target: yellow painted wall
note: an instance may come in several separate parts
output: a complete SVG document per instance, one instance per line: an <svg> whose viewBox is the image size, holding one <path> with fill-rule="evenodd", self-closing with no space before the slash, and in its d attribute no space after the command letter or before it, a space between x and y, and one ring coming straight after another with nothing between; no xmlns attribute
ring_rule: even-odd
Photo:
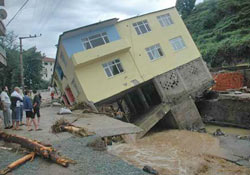
<svg viewBox="0 0 250 175"><path fill-rule="evenodd" d="M64 92L68 85L69 86L75 98L76 102L82 101L86 101L87 99L85 93L82 88L77 77L75 73L75 68L72 62L72 59L68 58L68 57L64 48L62 44L60 44L59 51L58 60L57 60L59 65L60 65L63 71L66 78L64 77L62 81L61 80L62 86ZM79 91L80 91L80 94L77 95L76 89L73 87L72 82L74 78L75 80L75 81ZM65 58L67 64L64 64L64 63L61 58L61 54L63 54Z"/></svg>
<svg viewBox="0 0 250 175"><path fill-rule="evenodd" d="M141 83L152 78L193 60L201 56L181 18L175 8L173 8L130 19L119 22L115 25L122 39L126 40L131 48L127 51L122 53L105 56L99 59L92 60L91 63L74 66L72 60L73 60L75 64L81 60L85 54L77 53L72 56L72 59L67 58L67 55L62 47L63 52L68 63L67 67L65 67L60 59L58 60L67 78L63 84L64 89L67 83L71 88L74 95L77 101L83 101L88 100L95 103L110 97L134 86L131 82L133 80L137 80ZM119 57L124 68L125 72L110 78L107 77L102 65L104 63L112 60ZM149 47L159 43L165 56L153 61L150 60L145 48ZM132 23L147 19L152 31L141 35L137 35ZM181 36L185 42L186 48L175 52L168 40L179 36ZM170 14L174 24L169 26L163 27L161 26L156 17L160 15L166 14L166 12ZM80 96L76 98L74 89L71 85L71 83L74 77L75 77L79 84L79 90L82 91ZM90 51L92 52L96 51L95 55L100 52L99 48L107 48L104 46L100 46Z"/></svg>
<svg viewBox="0 0 250 175"><path fill-rule="evenodd" d="M109 97L120 92L130 88L134 86L132 82L131 81L135 79L140 82L144 82L143 81L133 62L133 60L128 52L124 53L121 53L115 56L106 57L94 63L78 68L75 70L81 84L88 99L94 103ZM107 77L105 72L102 66L103 63L110 61L117 58L119 58L125 71L123 73L116 75L113 77Z"/></svg>
<svg viewBox="0 0 250 175"><path fill-rule="evenodd" d="M169 9L130 19L122 21L116 24L116 27L121 37L121 38L125 38L130 42L131 46L130 50L145 80L149 80L155 76L161 74L179 66L197 58L201 56L189 33L184 24L176 9L172 8L173 9ZM164 56L157 60L151 61L145 49L146 48L159 43L163 51ZM151 32L145 33L146 34L137 35L136 31L132 25L133 23L141 21L146 19L151 27ZM179 36L183 36L182 37L186 45L186 48L175 52L168 40ZM166 27L162 27L158 21L157 16L161 15L169 13L172 19L174 24Z"/></svg>

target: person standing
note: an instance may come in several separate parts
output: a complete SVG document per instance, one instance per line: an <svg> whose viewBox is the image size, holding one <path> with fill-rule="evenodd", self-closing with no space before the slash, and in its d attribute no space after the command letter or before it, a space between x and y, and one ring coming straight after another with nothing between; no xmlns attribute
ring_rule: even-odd
<svg viewBox="0 0 250 175"><path fill-rule="evenodd" d="M3 112L4 120L5 129L10 129L11 127L11 117L10 108L11 102L9 97L7 93L8 93L8 87L6 86L2 88L1 99L2 104L3 108Z"/></svg>
<svg viewBox="0 0 250 175"><path fill-rule="evenodd" d="M23 107L26 114L26 125L28 129L28 131L32 131L31 125L32 121L35 127L35 130L38 130L37 124L35 119L34 117L33 110L32 112L33 108L31 96L31 92L29 91L25 91L25 94L23 102Z"/></svg>
<svg viewBox="0 0 250 175"><path fill-rule="evenodd" d="M14 90L11 95L11 102L12 116L13 130L22 130L19 127L20 118L21 116L20 111L21 113L20 105L21 107L21 102L23 102L22 96L18 93L20 93L20 89L17 87L15 87Z"/></svg>
<svg viewBox="0 0 250 175"><path fill-rule="evenodd" d="M24 125L23 120L23 102L21 102L20 105L20 126ZM22 98L23 100L23 96L24 97L22 92L19 88L19 92L18 92Z"/></svg>
<svg viewBox="0 0 250 175"><path fill-rule="evenodd" d="M36 114L37 115L38 121L37 126L38 124L38 129L40 125L40 109L41 99L41 95L38 93L37 92L35 89L33 92L35 95L33 99L33 104L34 116L34 118Z"/></svg>

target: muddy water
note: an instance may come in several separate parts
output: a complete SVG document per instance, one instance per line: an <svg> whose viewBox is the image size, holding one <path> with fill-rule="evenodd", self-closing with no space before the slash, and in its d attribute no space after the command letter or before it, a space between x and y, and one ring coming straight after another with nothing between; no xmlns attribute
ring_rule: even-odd
<svg viewBox="0 0 250 175"><path fill-rule="evenodd" d="M206 125L206 129L208 133L212 133L216 131L216 129L220 128L223 132L227 134L242 135L250 135L250 130L237 128L231 127L223 127L215 125Z"/></svg>
<svg viewBox="0 0 250 175"><path fill-rule="evenodd" d="M141 168L146 165L148 165L154 168L162 175L168 174L169 175L185 175L200 174L209 175L222 174L220 175L228 174L232 175L239 174L250 174L250 170L243 168L231 163L226 161L219 157L223 157L224 151L220 148L218 139L208 134L205 134L187 131L171 130L154 133L139 140L133 144L119 144L109 147L109 152L121 158L129 163Z"/></svg>

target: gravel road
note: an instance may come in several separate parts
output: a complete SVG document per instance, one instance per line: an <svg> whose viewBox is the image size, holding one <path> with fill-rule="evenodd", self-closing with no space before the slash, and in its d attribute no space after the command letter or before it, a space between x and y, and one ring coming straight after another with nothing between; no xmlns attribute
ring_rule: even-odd
<svg viewBox="0 0 250 175"><path fill-rule="evenodd" d="M30 175L28 174L45 175L49 174L58 175L74 174L89 175L144 175L148 174L132 165L130 165L119 158L112 155L105 151L103 152L95 151L85 145L97 136L86 137L82 138L76 137L71 134L67 133L60 133L56 135L51 133L50 128L53 123L58 119L62 117L56 114L59 110L59 108L53 107L41 108L41 121L40 126L42 129L42 131L32 131L30 132L26 131L26 127L22 126L23 130L19 131L5 130L6 132L15 134L38 140L43 142L52 144L54 148L60 151L62 155L76 161L78 163L75 165L71 165L67 168L62 167L58 165L45 160L37 156L33 162L28 162L14 170L11 174L17 175L21 174ZM8 151L6 150L0 149L0 169L4 168L9 164L23 156L23 154L19 152ZM73 115L68 115L64 118L73 118ZM0 141L0 146L5 144L3 141Z"/></svg>

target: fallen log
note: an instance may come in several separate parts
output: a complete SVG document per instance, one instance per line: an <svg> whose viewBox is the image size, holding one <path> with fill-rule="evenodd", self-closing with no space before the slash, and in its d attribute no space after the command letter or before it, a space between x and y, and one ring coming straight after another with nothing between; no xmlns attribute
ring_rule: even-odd
<svg viewBox="0 0 250 175"><path fill-rule="evenodd" d="M10 172L17 167L22 164L28 161L28 160L33 161L33 160L35 156L35 152L32 152L19 159L7 166L7 168L4 168L6 169L0 171L0 175L4 175Z"/></svg>
<svg viewBox="0 0 250 175"><path fill-rule="evenodd" d="M59 154L53 147L49 146L42 145L40 142L23 137L15 135L5 133L5 132L0 131L0 139L2 139L7 142L15 143L19 144L23 147L29 150L46 159L49 159L54 162L64 167L68 167L69 163L71 163L71 160L69 160L60 156Z"/></svg>
<svg viewBox="0 0 250 175"><path fill-rule="evenodd" d="M51 126L52 132L54 133L65 132L69 132L79 136L84 137L94 135L96 134L93 132L88 131L88 130L81 127L78 127L71 124L71 123L64 119L59 119L61 120L57 120L54 125Z"/></svg>

